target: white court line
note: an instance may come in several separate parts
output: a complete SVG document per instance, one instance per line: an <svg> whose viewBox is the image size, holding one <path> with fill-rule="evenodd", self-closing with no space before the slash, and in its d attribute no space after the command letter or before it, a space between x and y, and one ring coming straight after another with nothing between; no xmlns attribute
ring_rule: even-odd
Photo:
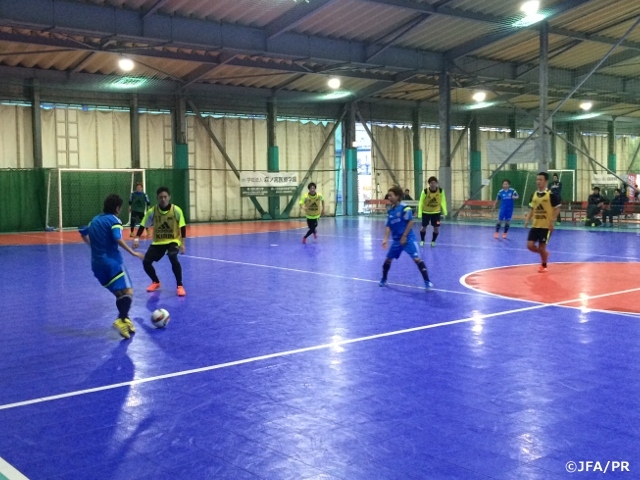
<svg viewBox="0 0 640 480"><path fill-rule="evenodd" d="M495 249L514 251L528 252L527 248L521 248L502 246L502 244L497 242L495 246L485 246L469 245L444 243L438 242L437 245L446 247L461 248L487 250L497 250ZM559 251L551 249L551 253L555 254L576 255L581 255L593 257L614 258L619 259L640 260L640 257L611 255L590 253L578 252L575 251L571 252ZM364 239L365 235L359 236L334 235L319 233L319 237L341 238ZM383 237L377 237L369 236L369 239L374 240L382 241ZM282 231L282 233L294 233L288 230L286 231ZM425 248L425 251L431 250L431 248Z"/></svg>
<svg viewBox="0 0 640 480"><path fill-rule="evenodd" d="M467 283L467 278L472 275L482 272L504 269L526 266L537 266L540 264L526 264L494 267L483 269L468 273L462 276L459 281L461 285L475 292L502 299L509 300L514 300L541 305L545 305L545 303L532 300L519 299L485 291L472 286ZM589 312L596 312L630 317L635 318L640 318L640 314L610 310L593 309L589 307L582 307L566 305L555 305L560 308L564 308L581 310L584 308ZM621 262L600 262L609 265L626 265L629 263ZM584 262L555 262L550 265L565 264L580 264ZM609 294L612 296L627 293L625 290L620 292ZM588 297L582 298L579 300L587 300L600 297Z"/></svg>
<svg viewBox="0 0 640 480"><path fill-rule="evenodd" d="M362 279L362 278L342 276L342 275L310 271L299 269L261 264L235 261L188 255L184 255L183 257L222 263L273 269L298 273L309 274L328 277L379 284L379 280ZM456 294L478 296L475 294L463 291L457 291L444 289L432 288L431 291ZM395 283L388 282L388 285L415 289L424 290L424 286L419 286Z"/></svg>
<svg viewBox="0 0 640 480"><path fill-rule="evenodd" d="M2 458L0 456L0 474L7 478L9 480L30 480L21 473L11 465Z"/></svg>
<svg viewBox="0 0 640 480"><path fill-rule="evenodd" d="M125 387L129 387L151 382L216 370L224 368L314 351L322 350L368 341L452 325L465 323L546 308L581 301L582 297L549 304L541 304L505 311L487 314L479 314L471 317L434 324L431 324L356 338L269 354L203 367L129 381L82 390L1 405L0 410L5 410L93 393ZM588 299L594 299L640 291L640 287L638 288L604 294L591 297L584 297Z"/></svg>

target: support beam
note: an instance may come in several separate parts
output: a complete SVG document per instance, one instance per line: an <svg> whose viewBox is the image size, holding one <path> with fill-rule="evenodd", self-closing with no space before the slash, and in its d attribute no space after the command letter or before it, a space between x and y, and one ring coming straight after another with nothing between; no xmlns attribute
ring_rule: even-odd
<svg viewBox="0 0 640 480"><path fill-rule="evenodd" d="M279 172L279 153L277 143L277 107L275 98L272 98L267 101L267 157L268 172ZM270 197L268 199L268 208L270 216L275 219L280 217L280 197Z"/></svg>
<svg viewBox="0 0 640 480"><path fill-rule="evenodd" d="M446 71L441 71L439 78L439 124L440 146L439 179L439 183L445 192L447 203L447 210L451 213L452 189L451 148L451 81L450 74Z"/></svg>
<svg viewBox="0 0 640 480"><path fill-rule="evenodd" d="M301 2L282 15L271 22L264 27L268 39L272 39L294 28L313 15L319 12L337 1L338 0L314 0L311 2Z"/></svg>
<svg viewBox="0 0 640 480"><path fill-rule="evenodd" d="M392 32L375 41L369 46L367 48L367 62L371 62L375 58L382 54L389 48L407 36L412 31L424 23L432 15L426 14L421 14L414 18L413 18L396 29Z"/></svg>
<svg viewBox="0 0 640 480"><path fill-rule="evenodd" d="M538 122L540 126L539 133L539 145L540 153L538 168L539 173L548 171L549 157L549 136L545 127L547 124L548 88L548 66L549 44L548 23L546 20L541 22L540 27L540 33L539 37L540 41L539 70L540 81L539 82L539 117Z"/></svg>
<svg viewBox="0 0 640 480"><path fill-rule="evenodd" d="M640 55L640 51L632 50L626 50L613 55L612 55L601 65L599 65L599 68L605 68L613 66L631 60L637 59ZM586 75L597 65L597 61L583 66L575 70L577 76Z"/></svg>
<svg viewBox="0 0 640 480"><path fill-rule="evenodd" d="M220 152L227 163L239 180L240 177L240 173L222 144L212 130L207 120L202 115L197 107L191 99L187 99L187 103L196 115L196 117ZM250 197L250 199L262 217L262 219L273 219L268 213L266 213L255 196Z"/></svg>
<svg viewBox="0 0 640 480"><path fill-rule="evenodd" d="M130 114L131 158L131 168L138 169L136 168L141 168L140 148L140 133L138 94L132 94L130 100Z"/></svg>
<svg viewBox="0 0 640 480"><path fill-rule="evenodd" d="M384 153L375 139L373 135L366 122L362 116L356 104L354 106L357 118L360 122L364 128L367 134L370 138L373 146L375 148L384 164L387 171L391 177L394 184L400 186L400 184L395 173L388 162Z"/></svg>
<svg viewBox="0 0 640 480"><path fill-rule="evenodd" d="M79 72L83 70L90 60L94 57L97 52L95 51L91 51L81 60L73 67L71 69L72 72Z"/></svg>
<svg viewBox="0 0 640 480"><path fill-rule="evenodd" d="M608 144L608 169L614 172L618 171L617 170L616 141L616 131L615 120L613 120L608 122L608 138L607 136Z"/></svg>
<svg viewBox="0 0 640 480"><path fill-rule="evenodd" d="M421 142L421 132L422 134L421 125L422 125L421 118L420 105L413 110L412 128L413 134L414 166L414 189L413 196L416 200L420 198L419 193L424 187L424 181L423 152Z"/></svg>
<svg viewBox="0 0 640 480"><path fill-rule="evenodd" d="M472 53L509 37L524 30L525 26L520 25L512 20L508 21L504 26L495 33L482 36L463 45L450 50L445 55L448 60L453 60ZM563 1L545 10L545 18L544 22L550 21L556 17L585 4L592 0L563 0Z"/></svg>
<svg viewBox="0 0 640 480"><path fill-rule="evenodd" d="M141 16L142 20L145 20L156 13L162 7L170 1L168 0L157 0L155 4Z"/></svg>
<svg viewBox="0 0 640 480"><path fill-rule="evenodd" d="M42 132L41 111L40 86L38 79L33 79L31 87L31 100L32 106L31 110L32 114L32 127L33 149L34 168L43 168Z"/></svg>

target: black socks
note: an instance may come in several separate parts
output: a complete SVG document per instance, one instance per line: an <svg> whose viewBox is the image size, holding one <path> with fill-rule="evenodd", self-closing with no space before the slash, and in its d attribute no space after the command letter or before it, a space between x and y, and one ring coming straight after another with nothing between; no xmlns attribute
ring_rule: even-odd
<svg viewBox="0 0 640 480"><path fill-rule="evenodd" d="M128 294L116 299L116 306L118 310L119 314L119 318L123 319L128 318L129 310L132 303L132 297Z"/></svg>

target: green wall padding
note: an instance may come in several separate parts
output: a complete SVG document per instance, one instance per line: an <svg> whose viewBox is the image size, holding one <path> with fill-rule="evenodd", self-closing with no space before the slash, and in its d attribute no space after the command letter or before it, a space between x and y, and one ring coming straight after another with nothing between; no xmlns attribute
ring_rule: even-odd
<svg viewBox="0 0 640 480"><path fill-rule="evenodd" d="M4 233L9 232L34 231L45 229L47 178L47 171L43 169L32 170L23 170L13 169L7 170L1 169L0 174L0 189L3 201L3 212L0 216L0 232Z"/></svg>

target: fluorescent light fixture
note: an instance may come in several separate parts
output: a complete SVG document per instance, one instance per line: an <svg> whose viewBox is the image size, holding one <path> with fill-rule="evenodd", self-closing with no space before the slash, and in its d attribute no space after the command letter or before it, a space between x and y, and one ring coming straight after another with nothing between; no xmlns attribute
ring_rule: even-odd
<svg viewBox="0 0 640 480"><path fill-rule="evenodd" d="M590 101L583 101L585 102L581 102L579 106L582 110L587 111L591 110L592 106L593 108L593 103Z"/></svg>
<svg viewBox="0 0 640 480"><path fill-rule="evenodd" d="M472 96L473 100L480 103L485 101L486 97L486 92L482 91L478 91Z"/></svg>
<svg viewBox="0 0 640 480"><path fill-rule="evenodd" d="M524 3L522 5L520 9L527 16L532 16L537 14L540 5L539 1L535 0L531 0Z"/></svg>
<svg viewBox="0 0 640 480"><path fill-rule="evenodd" d="M123 77L109 84L109 87L115 89L129 89L138 88L147 83L147 79L143 78L133 77Z"/></svg>
<svg viewBox="0 0 640 480"><path fill-rule="evenodd" d="M328 82L328 85L331 89L336 90L340 88L341 84L341 83L340 79L333 77L335 78L330 78Z"/></svg>
<svg viewBox="0 0 640 480"><path fill-rule="evenodd" d="M119 65L120 69L126 72L132 71L135 65L134 62L130 59L126 58L121 58L119 61Z"/></svg>
<svg viewBox="0 0 640 480"><path fill-rule="evenodd" d="M322 100L329 100L338 99L350 96L352 92L346 91L336 91L320 96L321 101Z"/></svg>

